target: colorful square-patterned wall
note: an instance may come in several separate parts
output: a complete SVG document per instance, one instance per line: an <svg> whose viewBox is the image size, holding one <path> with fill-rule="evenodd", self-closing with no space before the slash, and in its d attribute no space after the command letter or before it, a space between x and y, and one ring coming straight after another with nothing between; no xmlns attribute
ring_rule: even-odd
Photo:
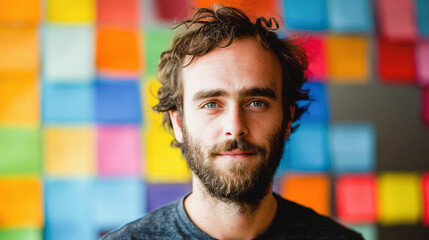
<svg viewBox="0 0 429 240"><path fill-rule="evenodd" d="M173 33L169 28L173 23L190 15L193 7L209 6L213 0L0 0L0 240L81 239L95 240L104 233L139 217L190 192L190 174L179 150L168 147L173 137L161 127L161 117L151 111L159 84L156 79L156 67L160 53L168 48ZM313 101L298 104L311 105L285 147L285 153L275 179L274 189L285 197L310 207L362 233L365 239L429 239L429 0L223 0L218 2L240 7L253 16L276 17L282 21L279 35L299 37L310 59L309 80L303 87L309 90Z"/></svg>

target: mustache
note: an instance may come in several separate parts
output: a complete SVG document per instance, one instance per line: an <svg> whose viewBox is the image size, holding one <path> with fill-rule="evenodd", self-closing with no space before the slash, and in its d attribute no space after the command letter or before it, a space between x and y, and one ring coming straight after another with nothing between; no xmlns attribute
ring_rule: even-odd
<svg viewBox="0 0 429 240"><path fill-rule="evenodd" d="M218 144L213 145L208 151L210 157L213 157L217 155L221 152L225 152L234 150L236 149L242 151L249 151L253 152L257 154L265 154L266 150L262 147L258 145L249 142L243 139L231 139L233 140L228 140Z"/></svg>

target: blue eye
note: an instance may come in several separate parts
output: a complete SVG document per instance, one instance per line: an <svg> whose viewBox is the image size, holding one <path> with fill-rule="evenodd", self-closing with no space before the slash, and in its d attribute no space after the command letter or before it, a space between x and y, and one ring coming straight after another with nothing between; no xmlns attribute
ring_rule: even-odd
<svg viewBox="0 0 429 240"><path fill-rule="evenodd" d="M216 108L218 105L219 104L212 102L210 102L206 104L205 103L204 107L210 109Z"/></svg>
<svg viewBox="0 0 429 240"><path fill-rule="evenodd" d="M253 107L264 107L265 105L265 103L261 101L253 101L249 104Z"/></svg>

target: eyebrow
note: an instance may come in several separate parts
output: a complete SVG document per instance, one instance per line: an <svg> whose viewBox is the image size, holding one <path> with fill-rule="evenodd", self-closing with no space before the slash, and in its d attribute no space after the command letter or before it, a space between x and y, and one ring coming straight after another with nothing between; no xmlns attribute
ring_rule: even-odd
<svg viewBox="0 0 429 240"><path fill-rule="evenodd" d="M239 90L238 95L241 97L250 97L257 96L266 97L274 100L278 99L274 91L270 88L260 88L256 87L254 88L246 88ZM209 98L220 97L224 97L228 95L227 91L226 91L222 89L216 89L212 90L202 90L194 94L193 101L198 101Z"/></svg>

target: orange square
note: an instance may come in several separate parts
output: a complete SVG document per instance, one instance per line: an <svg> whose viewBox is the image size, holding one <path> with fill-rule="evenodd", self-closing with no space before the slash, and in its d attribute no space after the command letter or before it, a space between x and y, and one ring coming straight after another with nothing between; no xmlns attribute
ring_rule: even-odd
<svg viewBox="0 0 429 240"><path fill-rule="evenodd" d="M244 11L252 20L255 20L251 17L258 17L262 16L268 19L270 17L276 17L280 25L280 7L278 1L272 0L261 1L257 0L194 0L194 5L199 8L204 7L208 7L214 4L214 3L218 3L227 6L235 7L240 9Z"/></svg>
<svg viewBox="0 0 429 240"><path fill-rule="evenodd" d="M35 26L16 26L10 27L0 26L0 77L11 76L13 77L25 75L25 76L37 74L39 66L39 50L38 33Z"/></svg>
<svg viewBox="0 0 429 240"><path fill-rule="evenodd" d="M16 0L12 1L8 0L0 0L0 22L16 22L37 23L40 18L40 0Z"/></svg>
<svg viewBox="0 0 429 240"><path fill-rule="evenodd" d="M19 125L36 126L40 123L39 106L39 85L35 75L33 78L27 79L1 79L0 84L0 94L1 98L0 105L0 124L13 125Z"/></svg>
<svg viewBox="0 0 429 240"><path fill-rule="evenodd" d="M43 213L42 190L41 180L36 177L9 177L5 178L0 178L0 190L1 194L0 201L0 228L23 227L30 227L41 228L43 225Z"/></svg>
<svg viewBox="0 0 429 240"><path fill-rule="evenodd" d="M297 175L288 175L282 179L281 184L281 188L280 192L281 196L290 200L298 203L307 207L311 208L320 214L330 216L330 193L329 178L325 175L320 174L308 175Z"/></svg>
<svg viewBox="0 0 429 240"><path fill-rule="evenodd" d="M96 59L97 67L103 72L107 73L138 74L141 68L141 66L139 36L137 32L129 29L111 28L100 28L97 33Z"/></svg>

